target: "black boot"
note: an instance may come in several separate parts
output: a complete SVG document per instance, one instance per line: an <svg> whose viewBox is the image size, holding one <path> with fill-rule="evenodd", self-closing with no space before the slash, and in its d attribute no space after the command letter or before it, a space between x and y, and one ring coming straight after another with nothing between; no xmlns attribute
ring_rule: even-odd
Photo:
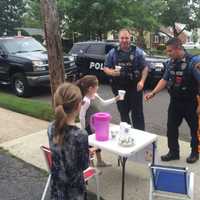
<svg viewBox="0 0 200 200"><path fill-rule="evenodd" d="M177 153L173 153L169 152L165 155L161 156L161 160L164 161L178 160L180 159L179 154Z"/></svg>
<svg viewBox="0 0 200 200"><path fill-rule="evenodd" d="M199 160L199 153L195 152L191 152L191 154L187 157L186 162L189 163L194 163Z"/></svg>

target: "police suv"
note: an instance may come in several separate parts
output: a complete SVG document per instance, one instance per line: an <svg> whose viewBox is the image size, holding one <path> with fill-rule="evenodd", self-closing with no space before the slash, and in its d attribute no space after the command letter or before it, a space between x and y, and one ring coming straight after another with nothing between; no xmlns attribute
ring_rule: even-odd
<svg viewBox="0 0 200 200"><path fill-rule="evenodd" d="M33 37L16 36L14 37L0 37L0 84L11 84L14 92L17 96L25 97L30 95L32 86L36 86L45 84L45 85L49 83L48 58L47 52L44 46L43 46L37 41ZM64 56L64 62L65 78L68 80L72 80L77 78L79 73L78 74L78 69L74 61L71 61L68 56Z"/></svg>
<svg viewBox="0 0 200 200"><path fill-rule="evenodd" d="M79 71L80 75L84 75L89 74L96 75L100 81L108 81L108 77L102 70L104 66L105 57L108 52L113 48L120 44L119 43L114 41L85 41L87 42L82 42L74 43L73 48L69 51L69 55L74 56L76 64L77 64ZM153 86L159 81L162 76L164 71L164 67L163 63L166 59L162 57L149 56L149 55L144 52L144 54L148 63L149 67L149 75L147 81L147 85L149 86Z"/></svg>

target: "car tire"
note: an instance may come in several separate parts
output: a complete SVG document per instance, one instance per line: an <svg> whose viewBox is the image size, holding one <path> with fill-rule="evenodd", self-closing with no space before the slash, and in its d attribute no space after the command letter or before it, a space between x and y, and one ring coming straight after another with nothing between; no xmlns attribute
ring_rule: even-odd
<svg viewBox="0 0 200 200"><path fill-rule="evenodd" d="M15 94L20 97L26 97L30 96L31 90L31 89L28 83L26 78L23 73L15 73L12 77L12 88Z"/></svg>

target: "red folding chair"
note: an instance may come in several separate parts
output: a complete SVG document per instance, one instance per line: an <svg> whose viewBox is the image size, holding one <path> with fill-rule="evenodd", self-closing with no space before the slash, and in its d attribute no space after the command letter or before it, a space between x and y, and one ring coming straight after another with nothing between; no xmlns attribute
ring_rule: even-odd
<svg viewBox="0 0 200 200"><path fill-rule="evenodd" d="M49 147L42 146L40 147L43 152L47 166L49 175L43 192L41 200L44 200L47 192L48 187L50 183L51 175L52 159L52 155L50 150ZM84 178L85 182L89 181L90 179L95 178L96 182L96 186L97 200L100 200L99 189L99 175L98 171L94 168L93 167L89 167L83 172L84 174Z"/></svg>

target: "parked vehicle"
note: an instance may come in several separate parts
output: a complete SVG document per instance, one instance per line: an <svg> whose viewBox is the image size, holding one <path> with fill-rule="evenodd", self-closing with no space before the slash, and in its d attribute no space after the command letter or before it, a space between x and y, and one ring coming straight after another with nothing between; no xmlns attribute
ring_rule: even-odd
<svg viewBox="0 0 200 200"><path fill-rule="evenodd" d="M200 49L200 43L188 42L184 44L183 43L183 47L186 49Z"/></svg>
<svg viewBox="0 0 200 200"><path fill-rule="evenodd" d="M24 97L31 95L31 87L45 84L45 85L49 83L48 58L47 52L44 46L43 46L37 41L33 37L16 36L14 37L0 37L0 84L11 84L14 92L17 96ZM68 56L64 56L64 60L65 76L67 80L71 80L75 79L78 75L78 69L74 61L69 60Z"/></svg>
<svg viewBox="0 0 200 200"><path fill-rule="evenodd" d="M76 63L79 69L79 71L81 75L92 74L97 76L100 81L108 81L108 78L102 70L104 66L105 57L108 52L113 48L120 44L117 43L119 42L109 41L89 41L85 42L79 42L74 44L72 48L69 52L69 55L74 56L75 60ZM164 71L164 67L163 63L166 59L162 57L151 56L144 52L144 54L149 65L149 74L148 78L147 83L148 86L152 86L156 84L159 81L162 76Z"/></svg>

